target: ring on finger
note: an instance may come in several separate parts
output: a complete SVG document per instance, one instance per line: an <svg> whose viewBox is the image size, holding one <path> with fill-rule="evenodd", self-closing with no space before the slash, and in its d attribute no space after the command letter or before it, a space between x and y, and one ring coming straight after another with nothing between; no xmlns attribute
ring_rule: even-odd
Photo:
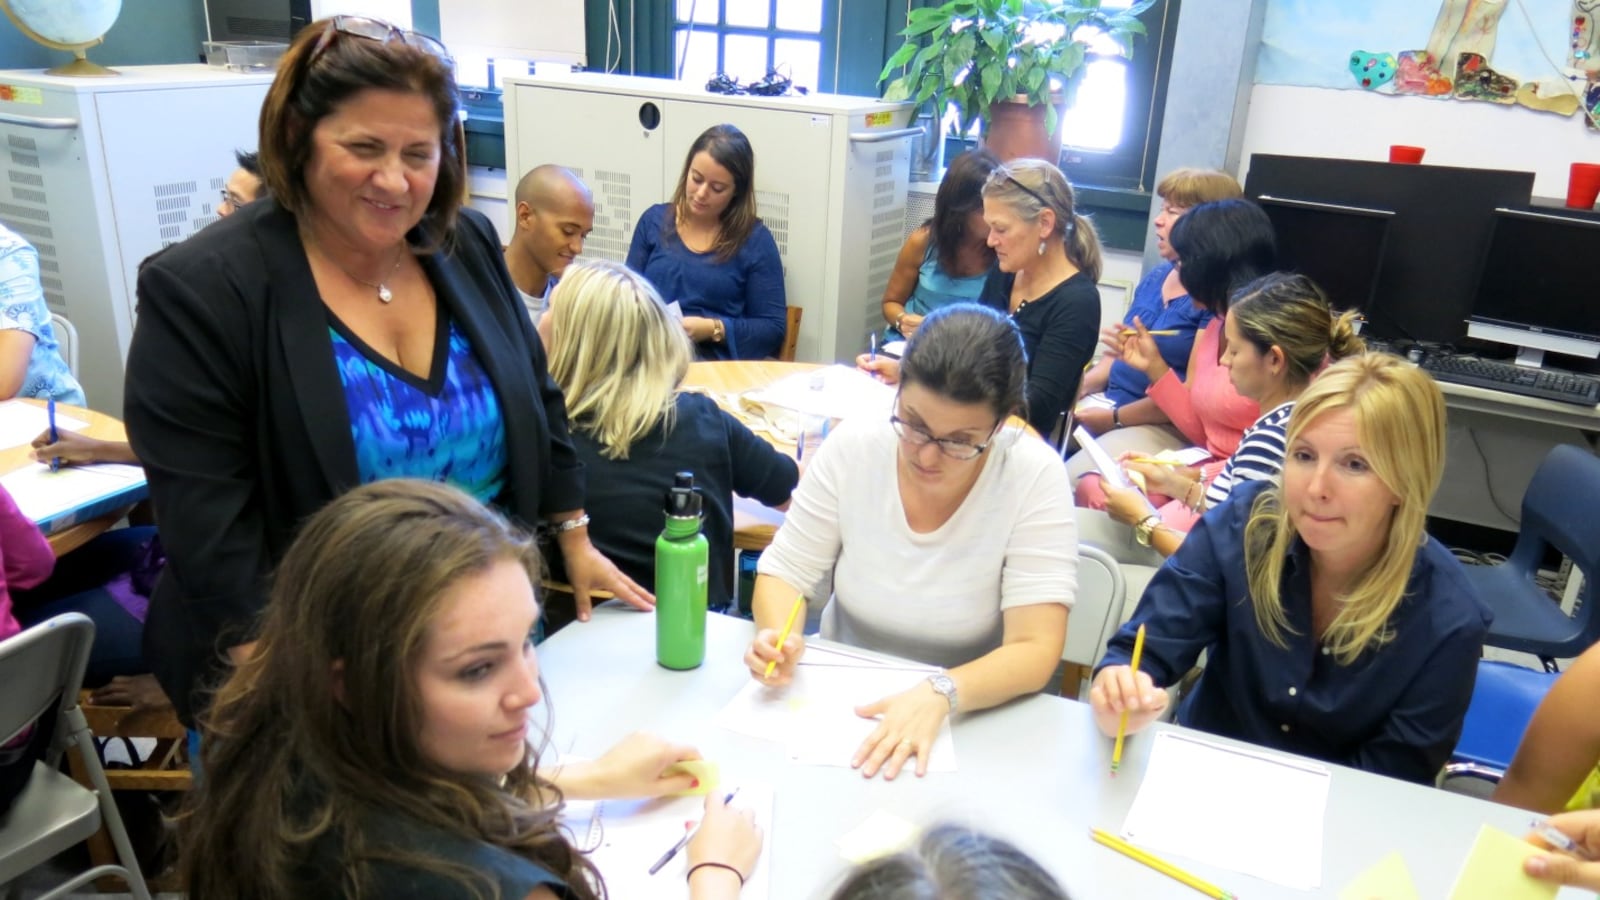
<svg viewBox="0 0 1600 900"><path fill-rule="evenodd" d="M910 750L914 748L914 742L909 739L902 739L897 745L899 749Z"/></svg>

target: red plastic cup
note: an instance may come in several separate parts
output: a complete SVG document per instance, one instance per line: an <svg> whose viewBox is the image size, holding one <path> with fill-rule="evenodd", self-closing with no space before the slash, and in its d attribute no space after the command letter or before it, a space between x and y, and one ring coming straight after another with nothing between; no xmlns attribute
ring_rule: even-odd
<svg viewBox="0 0 1600 900"><path fill-rule="evenodd" d="M1600 195L1600 164L1580 163L1573 163L1571 167L1566 207L1576 209L1589 209L1594 207L1597 199Z"/></svg>
<svg viewBox="0 0 1600 900"><path fill-rule="evenodd" d="M1396 163L1419 164L1424 159L1425 148L1417 146L1403 145L1391 145L1389 153L1389 162Z"/></svg>

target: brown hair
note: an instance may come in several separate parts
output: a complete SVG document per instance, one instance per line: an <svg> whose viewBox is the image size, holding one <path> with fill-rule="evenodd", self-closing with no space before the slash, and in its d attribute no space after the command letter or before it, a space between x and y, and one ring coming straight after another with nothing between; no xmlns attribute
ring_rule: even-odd
<svg viewBox="0 0 1600 900"><path fill-rule="evenodd" d="M696 155L703 151L734 177L733 197L720 215L720 230L713 248L718 262L723 262L735 255L759 222L754 186L755 174L755 158L752 146L744 133L730 123L710 127L699 136L689 149L671 201L674 217L663 226L664 236L677 237L676 221L688 216L687 182L691 165Z"/></svg>
<svg viewBox="0 0 1600 900"><path fill-rule="evenodd" d="M1324 294L1310 278L1299 274L1273 273L1246 284L1230 301L1227 314L1240 334L1263 355L1276 345L1284 355L1287 382L1293 386L1305 386L1326 363L1364 352L1366 344L1353 328L1359 314L1352 310L1334 316Z"/></svg>
<svg viewBox="0 0 1600 900"><path fill-rule="evenodd" d="M951 162L936 192L934 214L928 221L930 239L937 255L939 265L947 274L956 274L960 251L972 212L982 212L982 190L989 176L1000 164L998 159L986 150L979 148L962 153ZM985 245L986 256L992 262L994 258L993 250Z"/></svg>
<svg viewBox="0 0 1600 900"><path fill-rule="evenodd" d="M1075 196L1072 186L1056 166L1044 160L1025 158L1004 163L991 173L983 189L983 196L1006 204L1024 221L1035 222L1045 208L1052 209L1068 259L1095 282L1100 280L1103 265L1100 239L1092 221L1075 210Z"/></svg>
<svg viewBox="0 0 1600 900"><path fill-rule="evenodd" d="M1243 189L1233 176L1221 171L1189 167L1183 167L1170 172L1157 184L1156 193L1167 204L1186 209L1208 202L1227 199L1235 199L1243 197Z"/></svg>
<svg viewBox="0 0 1600 900"><path fill-rule="evenodd" d="M384 90L419 94L431 103L439 123L441 152L437 182L419 227L422 247L436 247L449 242L467 185L464 137L458 117L459 101L452 61L401 40L382 41L336 30L334 17L313 22L298 33L280 62L278 72L263 104L259 122L259 158L263 182L280 205L299 216L311 206L303 175L312 153L312 135L317 123L362 90Z"/></svg>
<svg viewBox="0 0 1600 900"><path fill-rule="evenodd" d="M537 753L531 749L499 784L450 772L428 758L419 746L422 710L415 676L429 628L449 587L504 560L520 563L536 584L540 559L533 539L456 488L434 482L392 478L354 488L311 517L279 565L254 651L221 688L204 723L203 779L198 779L178 824L180 866L193 898L284 898L312 892L358 897L371 890L372 863L395 862L456 879L477 896L493 896L495 887L483 874L425 852L401 857L394 848L370 844L364 834L374 820L398 818L468 840L482 842L535 862L563 879L581 899L602 892L593 867L558 831L561 792L537 775ZM304 883L323 843L332 846L342 885L318 890Z"/></svg>

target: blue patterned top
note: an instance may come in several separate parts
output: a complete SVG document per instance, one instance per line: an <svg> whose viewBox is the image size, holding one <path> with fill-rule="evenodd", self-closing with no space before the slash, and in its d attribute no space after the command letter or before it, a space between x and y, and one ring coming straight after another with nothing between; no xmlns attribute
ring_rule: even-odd
<svg viewBox="0 0 1600 900"><path fill-rule="evenodd" d="M506 482L507 453L502 412L495 390L466 337L441 314L437 331L449 333L447 340L437 340L428 380L422 379L383 357L331 316L330 332L351 423L359 476L362 483L405 477L450 483L488 504L498 498Z"/></svg>
<svg viewBox="0 0 1600 900"><path fill-rule="evenodd" d="M86 405L85 395L61 354L41 285L38 252L26 241L0 223L0 330L22 330L33 336L35 341L24 380L16 396L41 399L52 398L59 402L81 406Z"/></svg>

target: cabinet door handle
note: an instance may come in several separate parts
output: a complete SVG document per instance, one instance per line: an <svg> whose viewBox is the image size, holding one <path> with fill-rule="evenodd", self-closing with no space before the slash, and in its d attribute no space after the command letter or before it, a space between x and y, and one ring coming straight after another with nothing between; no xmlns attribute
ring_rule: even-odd
<svg viewBox="0 0 1600 900"><path fill-rule="evenodd" d="M0 112L0 124L12 124L24 127L55 130L69 130L78 128L79 120L74 118L26 116Z"/></svg>
<svg viewBox="0 0 1600 900"><path fill-rule="evenodd" d="M853 132L848 134L848 138L851 142L864 143L875 143L901 139L907 137L912 137L924 134L924 129L917 127L911 127L880 132Z"/></svg>

